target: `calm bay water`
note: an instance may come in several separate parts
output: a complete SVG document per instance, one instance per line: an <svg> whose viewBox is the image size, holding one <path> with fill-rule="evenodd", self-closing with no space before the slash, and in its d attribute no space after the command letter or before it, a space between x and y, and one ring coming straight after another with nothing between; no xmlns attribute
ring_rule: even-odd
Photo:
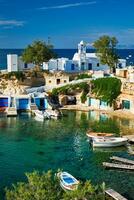
<svg viewBox="0 0 134 200"><path fill-rule="evenodd" d="M7 65L7 54L18 54L20 57L21 53L22 55L23 49L0 49L0 69L6 69ZM120 57L121 58L126 59L126 57L130 58L127 60L127 65L133 65L134 63L134 49L120 49L118 50L117 51L117 52ZM66 58L72 59L75 52L76 54L77 50L78 49L54 49L54 50L56 53L58 57L68 57ZM88 49L87 52L94 52L94 50L92 49ZM128 56L131 55L131 57Z"/></svg>
<svg viewBox="0 0 134 200"><path fill-rule="evenodd" d="M115 170L105 170L102 166L102 162L109 161L109 156L116 155L127 157L133 159L127 152L125 148L121 148L106 150L93 150L88 141L85 133L91 127L99 130L106 129L110 131L114 131L118 134L120 131L121 125L127 128L134 124L132 120L107 119L106 116L101 116L97 117L96 113L70 112L65 112L66 116L58 120L47 120L44 122L39 122L27 114L22 114L16 118L0 118L0 183L1 199L3 199L3 188L6 186L11 186L12 183L25 180L24 173L33 171L34 170L46 171L52 169L55 171L60 168L69 172L78 178L83 180L90 179L94 184L99 183L106 182L107 186L111 187L121 193L129 199L134 199L134 173L130 172Z"/></svg>

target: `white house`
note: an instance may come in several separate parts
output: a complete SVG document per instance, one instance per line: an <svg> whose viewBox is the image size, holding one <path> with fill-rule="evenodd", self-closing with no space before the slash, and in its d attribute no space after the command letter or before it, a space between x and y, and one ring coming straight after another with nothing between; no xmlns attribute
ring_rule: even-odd
<svg viewBox="0 0 134 200"><path fill-rule="evenodd" d="M29 70L27 69L32 69L35 65L32 63L28 63L28 64L23 62L21 57L18 57L18 70L20 71Z"/></svg>
<svg viewBox="0 0 134 200"><path fill-rule="evenodd" d="M22 71L33 68L35 65L31 63L27 64L22 61L21 57L17 56L19 55L13 54L8 54L7 57L7 71L9 72L13 72Z"/></svg>

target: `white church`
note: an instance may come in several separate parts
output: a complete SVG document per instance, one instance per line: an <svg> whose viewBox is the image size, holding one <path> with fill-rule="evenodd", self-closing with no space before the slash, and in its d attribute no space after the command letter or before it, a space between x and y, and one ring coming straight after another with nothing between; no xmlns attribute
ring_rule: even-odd
<svg viewBox="0 0 134 200"><path fill-rule="evenodd" d="M43 65L43 69L46 70L52 70L57 71L59 70L69 72L76 72L88 70L96 71L100 71L100 70L104 71L108 71L109 69L108 65L103 65L101 64L99 59L96 55L95 53L87 53L87 44L83 41L81 41L78 45L78 52L75 53L72 59L72 60L67 59L69 58L64 58L52 59L48 62L44 62ZM117 68L125 68L126 66L126 60L124 59L119 59L118 65Z"/></svg>

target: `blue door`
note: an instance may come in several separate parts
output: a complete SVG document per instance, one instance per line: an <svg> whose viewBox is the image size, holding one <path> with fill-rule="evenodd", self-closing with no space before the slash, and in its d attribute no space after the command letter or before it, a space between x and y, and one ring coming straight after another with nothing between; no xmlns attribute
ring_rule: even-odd
<svg viewBox="0 0 134 200"><path fill-rule="evenodd" d="M8 107L8 98L0 98L0 107Z"/></svg>
<svg viewBox="0 0 134 200"><path fill-rule="evenodd" d="M22 110L28 110L29 108L29 99L19 99L19 109Z"/></svg>

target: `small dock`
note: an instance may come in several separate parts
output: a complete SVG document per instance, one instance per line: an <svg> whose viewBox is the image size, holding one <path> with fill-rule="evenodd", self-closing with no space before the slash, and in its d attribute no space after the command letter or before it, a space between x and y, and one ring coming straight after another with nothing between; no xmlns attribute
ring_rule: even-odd
<svg viewBox="0 0 134 200"><path fill-rule="evenodd" d="M110 159L116 161L128 164L133 165L134 165L134 160L131 160L119 157L115 156L111 157L110 158Z"/></svg>
<svg viewBox="0 0 134 200"><path fill-rule="evenodd" d="M17 116L17 109L14 107L10 107L8 108L7 108L6 112L6 116L9 117L13 117Z"/></svg>
<svg viewBox="0 0 134 200"><path fill-rule="evenodd" d="M117 164L113 163L103 162L103 166L106 168L120 169L130 170L134 170L134 165L121 164Z"/></svg>
<svg viewBox="0 0 134 200"><path fill-rule="evenodd" d="M113 189L109 189L105 191L105 194L111 197L116 200L127 200L127 199L114 190Z"/></svg>

